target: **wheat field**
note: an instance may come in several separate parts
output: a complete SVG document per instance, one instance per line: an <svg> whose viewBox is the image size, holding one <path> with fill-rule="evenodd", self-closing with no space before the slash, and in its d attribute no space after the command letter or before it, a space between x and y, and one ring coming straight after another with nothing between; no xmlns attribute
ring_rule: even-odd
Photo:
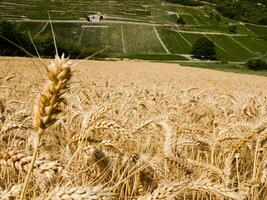
<svg viewBox="0 0 267 200"><path fill-rule="evenodd" d="M0 199L85 200L103 199L140 200L154 200L158 199L177 200L221 200L225 199L244 200L267 200L267 118L266 77L234 74L180 66L175 64L129 61L73 61L73 65L58 58L49 66L49 60L22 58L9 58L1 57L0 63Z"/></svg>

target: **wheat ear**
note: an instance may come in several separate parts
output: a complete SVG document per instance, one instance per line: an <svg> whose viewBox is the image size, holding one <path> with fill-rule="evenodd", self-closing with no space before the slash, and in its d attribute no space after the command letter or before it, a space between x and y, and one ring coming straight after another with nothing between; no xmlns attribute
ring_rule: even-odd
<svg viewBox="0 0 267 200"><path fill-rule="evenodd" d="M0 196L1 200L8 200L13 198L16 197L19 193L21 189L22 185L20 184L15 184L17 185L13 185L10 189L3 190L5 191L0 191Z"/></svg>
<svg viewBox="0 0 267 200"><path fill-rule="evenodd" d="M170 183L158 188L152 193L145 196L139 198L138 200L156 200L169 198L178 196L183 190L188 191L192 191L192 190L201 192L205 192L219 197L222 197L230 199L237 200L245 199L246 197L246 192L244 191L239 192L239 193L231 191L231 190L220 184L214 183L207 179L199 179L195 181L188 180L180 182L175 181L175 182Z"/></svg>
<svg viewBox="0 0 267 200"><path fill-rule="evenodd" d="M62 187L58 187L56 188L52 191L48 193L44 200L74 200L78 199L89 200L108 199L110 199L112 195L113 194L106 189L105 190L101 187L100 186L90 187L74 187L64 186Z"/></svg>
<svg viewBox="0 0 267 200"><path fill-rule="evenodd" d="M24 173L28 171L30 163L32 159L32 156L30 156L24 153L13 151L10 151L6 152L0 152L0 167L3 166L7 166L19 172ZM38 176L39 174L42 178L46 178L49 180L55 176L56 175L60 175L64 177L67 177L67 172L65 171L63 166L57 161L53 161L45 159L36 159L34 163L33 172Z"/></svg>
<svg viewBox="0 0 267 200"><path fill-rule="evenodd" d="M64 58L64 53L61 58L56 54L55 58L47 68L48 80L45 84L42 92L38 98L34 107L34 118L33 123L37 134L36 135L37 140L31 162L28 171L27 175L24 182L23 187L20 198L20 200L23 200L25 195L26 190L34 164L37 154L41 135L43 135L45 129L55 123L57 119L56 118L61 111L60 107L60 103L64 101L62 95L68 90L69 86L69 82L72 74L71 69L71 64L68 58Z"/></svg>

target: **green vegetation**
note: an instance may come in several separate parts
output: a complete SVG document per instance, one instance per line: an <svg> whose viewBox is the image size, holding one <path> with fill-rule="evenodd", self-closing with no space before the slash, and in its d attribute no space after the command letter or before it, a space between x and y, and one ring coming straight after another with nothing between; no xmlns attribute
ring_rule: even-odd
<svg viewBox="0 0 267 200"><path fill-rule="evenodd" d="M25 47L28 42L25 38L26 38L25 35L18 31L16 26L15 26L11 23L6 21L2 21L1 23L0 21L0 42L1 46L0 51L0 55L4 55L4 56L8 55L13 56L23 56L24 54L24 52L22 50L15 46L11 44L8 40L9 40L23 47L24 45Z"/></svg>
<svg viewBox="0 0 267 200"><path fill-rule="evenodd" d="M266 0L256 0L258 1L250 0L240 0L236 1L230 0L203 0L212 3L214 3L216 9L224 16L229 18L251 23L262 24L267 25L267 4ZM181 4L189 6L201 6L205 5L201 2L193 0L166 0L173 3ZM214 15L214 13L212 13L213 16L219 20L220 20L220 15Z"/></svg>
<svg viewBox="0 0 267 200"><path fill-rule="evenodd" d="M167 0L168 2L181 4L189 6L199 6L203 5L201 2L193 0Z"/></svg>
<svg viewBox="0 0 267 200"><path fill-rule="evenodd" d="M228 28L229 32L232 33L237 33L237 26L235 25L230 25Z"/></svg>
<svg viewBox="0 0 267 200"><path fill-rule="evenodd" d="M206 35L209 39L213 41L216 46L216 48L219 61L220 60L236 61L238 62L245 61L249 58L254 57L255 55L241 43L237 43L239 42L235 40L235 37L231 37L223 35Z"/></svg>
<svg viewBox="0 0 267 200"><path fill-rule="evenodd" d="M0 36L1 34L0 42L1 46L0 51L0 56L26 56L33 55L38 56L31 41L29 36L24 32L15 24L3 20L0 24ZM87 55L92 53L89 49L85 49L76 44L74 40L60 38L57 40L57 44L58 50L60 54L64 52L64 53L68 55L72 58L76 58L78 57L83 58L87 57ZM55 49L52 34L48 34L37 35L33 36L32 39L41 56L46 57L53 57L55 54ZM20 46L21 48L17 47Z"/></svg>
<svg viewBox="0 0 267 200"><path fill-rule="evenodd" d="M157 38L156 34L152 26L132 25L124 25L123 28L124 41L125 45L125 49L128 54L162 54L166 53L164 49L161 45Z"/></svg>
<svg viewBox="0 0 267 200"><path fill-rule="evenodd" d="M185 40L186 41L187 41L192 47L195 42L196 44L196 41L202 37L204 36L202 34L194 33L180 33L181 35Z"/></svg>
<svg viewBox="0 0 267 200"><path fill-rule="evenodd" d="M265 60L262 58L252 58L254 59L250 59L246 62L245 66L249 69L258 71L261 70L267 70L267 64L266 60Z"/></svg>
<svg viewBox="0 0 267 200"><path fill-rule="evenodd" d="M177 24L182 25L182 26L186 24L185 20L184 20L183 16L179 16L177 20Z"/></svg>
<svg viewBox="0 0 267 200"><path fill-rule="evenodd" d="M191 51L191 47L182 37L180 33L175 31L176 30L171 30L167 28L161 27L160 27L156 29L160 35L161 38L164 43L168 48L169 51L173 54L189 54Z"/></svg>
<svg viewBox="0 0 267 200"><path fill-rule="evenodd" d="M267 41L263 40L259 38L244 36L234 36L236 37L231 37L233 38L240 43L245 47L252 51L254 54L254 56L261 56L266 54L267 53L266 49L267 45ZM251 57L250 55L249 57Z"/></svg>
<svg viewBox="0 0 267 200"><path fill-rule="evenodd" d="M82 47L90 49L95 52L105 48L109 48L104 52L106 53L115 54L119 54L123 53L122 39L121 36L120 29L120 25L110 25L112 26L97 27L91 28L86 26L82 28L82 32L79 37L79 42ZM60 31L60 28L58 28L58 31ZM61 34L63 33L65 32L61 32Z"/></svg>
<svg viewBox="0 0 267 200"><path fill-rule="evenodd" d="M267 41L267 27L263 27L255 25L247 24L246 27L250 30L252 31L260 38Z"/></svg>
<svg viewBox="0 0 267 200"><path fill-rule="evenodd" d="M226 17L252 23L262 24L267 25L267 4L266 0L256 0L258 1L252 0L237 0L239 1L227 0L222 1L220 0L206 0L206 1L217 4L216 5L216 9L222 14Z"/></svg>
<svg viewBox="0 0 267 200"><path fill-rule="evenodd" d="M8 20L16 20L16 27L20 33L14 41L20 45L29 49L32 45L29 40L28 32L30 32L42 55L47 56L48 47L42 49L41 44L49 46L51 39L51 31L50 26L47 22L49 12L52 20L55 20L53 24L58 44L62 49L66 47L74 49L74 52L69 51L73 55L80 55L87 56L102 49L107 49L96 57L121 58L154 59L158 56L158 60L185 60L189 59L192 51L192 47L198 39L204 36L214 43L217 55L217 59L221 61L232 61L245 62L250 58L264 56L267 52L267 27L245 24L240 23L236 20L224 17L214 10L214 5L210 5L191 0L184 0L172 1L181 4L200 4L203 6L184 6L168 3L170 1L145 0L130 0L126 1L116 0L107 2L103 0L81 0L77 1L69 0L60 1L48 0L11 0L0 2L0 18ZM100 23L89 23L85 20L88 13L93 11L102 13L105 19ZM18 54L14 49L10 51ZM25 45L22 41L28 41ZM218 3L214 0L210 2ZM52 45L50 49L54 49Z"/></svg>
<svg viewBox="0 0 267 200"><path fill-rule="evenodd" d="M267 71L256 71L248 69L248 68L241 64L231 64L233 63L227 64L217 63L199 62L178 62L180 65L185 66L201 68L217 70L226 72L230 72L243 74L247 74L263 76L267 76Z"/></svg>
<svg viewBox="0 0 267 200"><path fill-rule="evenodd" d="M131 55L116 56L119 58L137 59L144 60L161 61L178 61L176 60L186 61L187 59L181 56L177 55L161 54L129 54Z"/></svg>
<svg viewBox="0 0 267 200"><path fill-rule="evenodd" d="M203 38L198 39L195 43L192 48L192 53L195 58L201 59L216 60L216 52L214 43L212 41L205 37L201 37Z"/></svg>

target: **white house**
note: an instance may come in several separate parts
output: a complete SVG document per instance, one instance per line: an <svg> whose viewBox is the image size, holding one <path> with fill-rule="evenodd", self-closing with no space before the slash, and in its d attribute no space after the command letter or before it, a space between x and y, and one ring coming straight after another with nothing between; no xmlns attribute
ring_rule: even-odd
<svg viewBox="0 0 267 200"><path fill-rule="evenodd" d="M102 19L103 21L103 16L99 13L93 13L91 15L90 13L87 17L87 20L90 22L96 23L101 21Z"/></svg>

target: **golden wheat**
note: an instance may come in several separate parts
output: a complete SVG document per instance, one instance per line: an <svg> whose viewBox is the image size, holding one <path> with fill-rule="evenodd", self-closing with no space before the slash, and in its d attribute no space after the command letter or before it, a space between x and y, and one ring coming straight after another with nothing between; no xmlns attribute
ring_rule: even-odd
<svg viewBox="0 0 267 200"><path fill-rule="evenodd" d="M49 192L45 198L42 199L47 200L106 200L111 199L112 195L112 194L110 191L106 190L99 186L97 187L74 187L66 186L62 186L54 189L53 191Z"/></svg>
<svg viewBox="0 0 267 200"><path fill-rule="evenodd" d="M219 197L224 197L230 199L241 200L246 198L246 196L244 192L237 193L229 189L224 187L223 185L212 183L210 180L206 179L200 179L198 180L192 180L194 181L189 180L181 182L173 182L165 185L158 188L151 194L149 194L143 197L139 198L141 200L149 200L164 199L178 196L182 193L189 192L187 191L194 190L199 191L205 193L205 192Z"/></svg>
<svg viewBox="0 0 267 200"><path fill-rule="evenodd" d="M10 63L6 66L0 62L0 72L8 81L1 82L0 115L0 177L0 189L0 199L4 198L29 200L34 199L117 199L121 200L136 199L148 200L159 199L203 200L232 199L263 200L267 198L266 170L267 112L265 90L266 78L228 74L188 68L185 69L158 63L142 63L145 67L139 67L139 62L129 62L126 67L124 62L94 62L73 66L68 59L56 57L47 68L48 80L42 90L38 92L37 88L42 88L43 81L29 59L5 58ZM17 186L25 180L29 171L34 175L23 188ZM72 68L77 71L71 88ZM35 155L29 155L33 147ZM14 67L14 74L9 73ZM34 104L33 118L31 111ZM259 83L257 87L251 83ZM19 77L28 77L23 80Z"/></svg>
<svg viewBox="0 0 267 200"><path fill-rule="evenodd" d="M0 194L1 200L7 200L17 197L18 194L20 193L22 186L21 184L16 184L18 185L14 185L10 188L2 191L0 189Z"/></svg>

